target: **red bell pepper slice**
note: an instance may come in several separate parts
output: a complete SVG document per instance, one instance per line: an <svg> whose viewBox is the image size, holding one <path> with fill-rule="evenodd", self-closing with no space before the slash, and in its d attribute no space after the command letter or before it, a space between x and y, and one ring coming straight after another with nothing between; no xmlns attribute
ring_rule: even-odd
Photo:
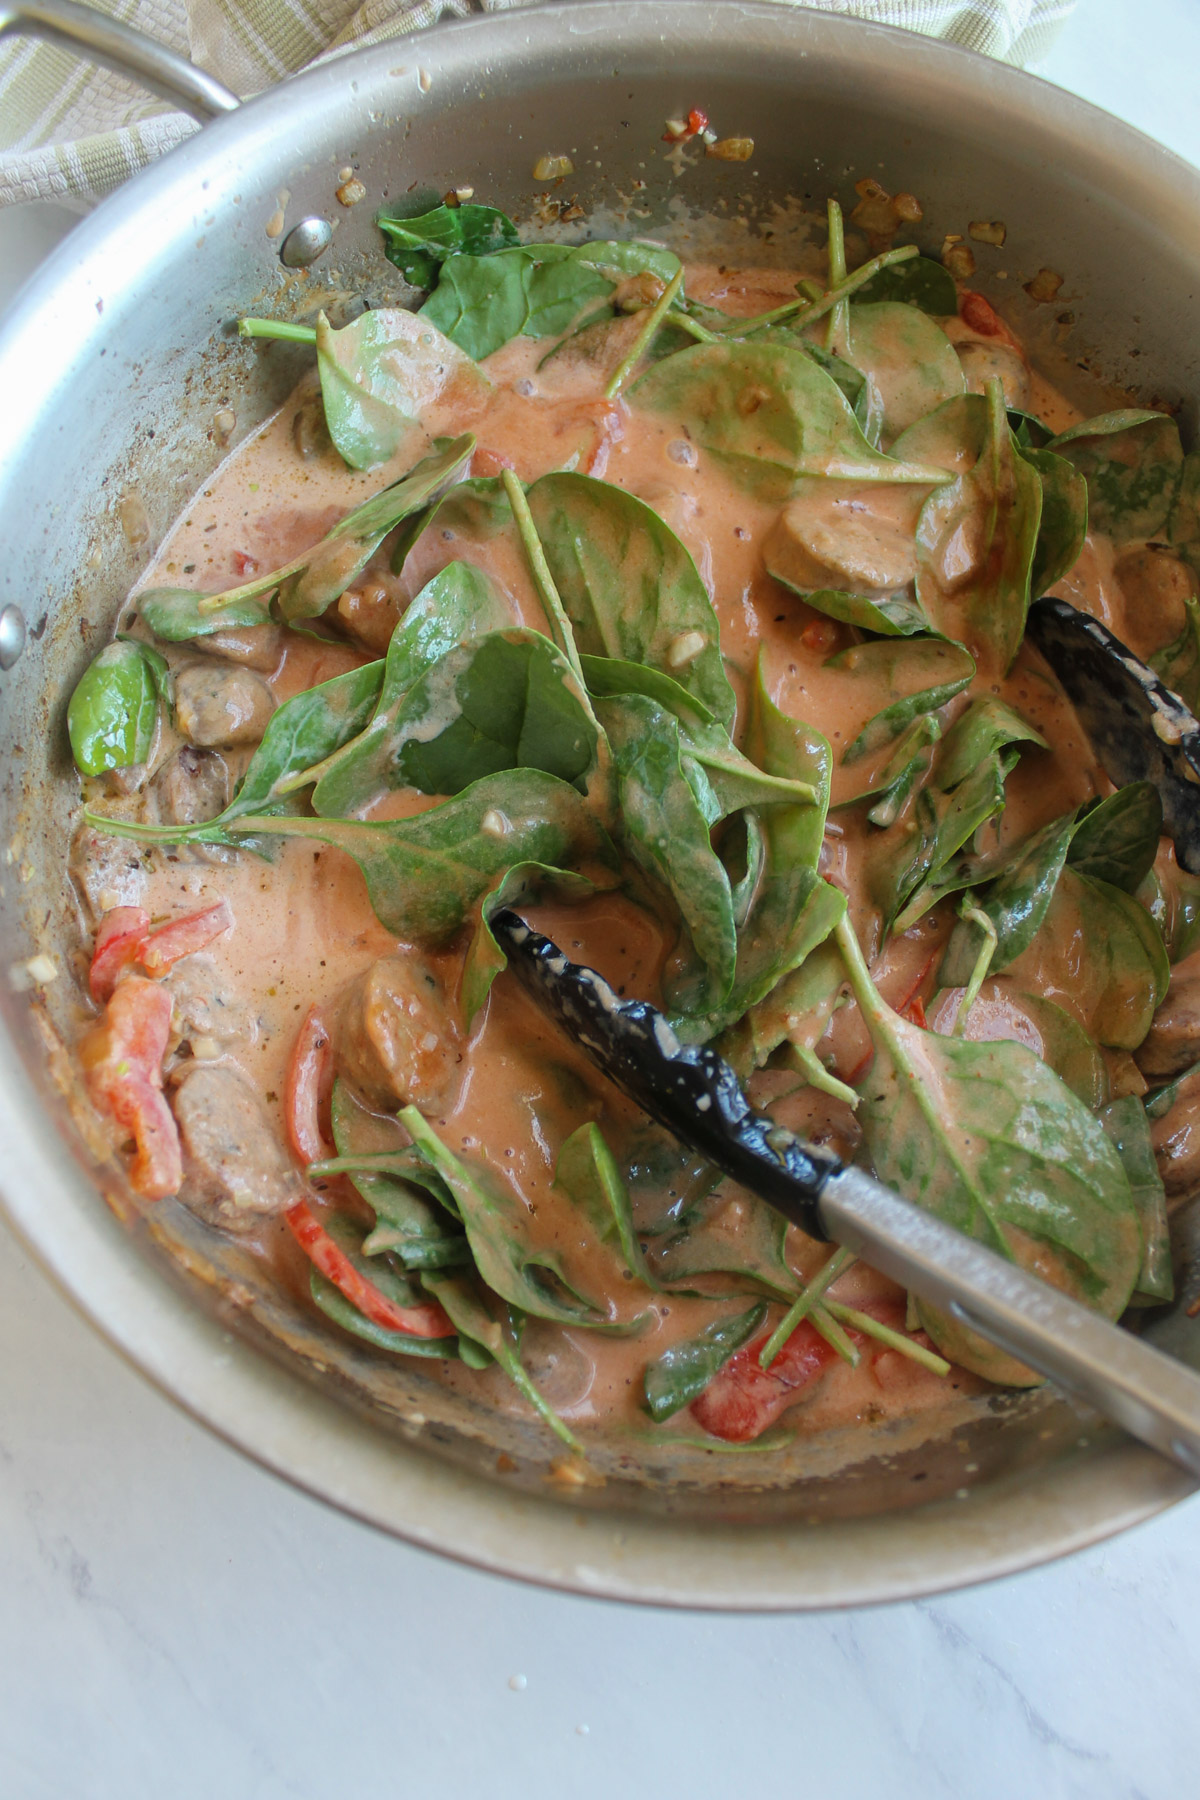
<svg viewBox="0 0 1200 1800"><path fill-rule="evenodd" d="M97 931L89 979L90 989L95 999L107 1002L125 971L139 965L153 976L163 975L181 958L204 948L235 923L228 902L224 900L208 908L170 921L151 932L149 914L141 907L119 907L105 914Z"/></svg>
<svg viewBox="0 0 1200 1800"><path fill-rule="evenodd" d="M729 1442L750 1442L767 1430L796 1399L801 1390L813 1382L837 1357L837 1353L806 1319L801 1321L766 1371L760 1367L759 1357L771 1333L765 1332L738 1350L689 1409L699 1425L711 1435Z"/></svg>
<svg viewBox="0 0 1200 1800"><path fill-rule="evenodd" d="M337 1152L326 1140L321 1123L328 1107L332 1087L334 1058L331 1037L318 1008L313 1004L302 1022L290 1059L285 1079L284 1116L288 1138L294 1154L305 1165L334 1156Z"/></svg>
<svg viewBox="0 0 1200 1800"><path fill-rule="evenodd" d="M172 1006L171 994L155 982L132 974L118 983L109 1000L103 1020L84 1035L78 1050L88 1092L95 1106L134 1138L136 1148L129 1177L135 1192L154 1201L176 1193L182 1181L182 1157L177 1125L162 1092L162 1065L170 1035Z"/></svg>
<svg viewBox="0 0 1200 1800"><path fill-rule="evenodd" d="M285 1221L297 1242L318 1270L369 1320L382 1328L406 1333L421 1338L435 1338L454 1335L454 1326L439 1303L429 1301L415 1307L401 1307L391 1300L361 1273L321 1225L306 1201L299 1201L286 1212Z"/></svg>

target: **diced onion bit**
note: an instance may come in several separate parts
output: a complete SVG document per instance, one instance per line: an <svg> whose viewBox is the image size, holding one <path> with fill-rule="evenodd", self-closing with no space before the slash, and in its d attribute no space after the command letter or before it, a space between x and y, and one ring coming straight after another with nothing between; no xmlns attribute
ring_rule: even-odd
<svg viewBox="0 0 1200 1800"><path fill-rule="evenodd" d="M716 140L706 145L706 156L716 159L731 162L746 162L753 156L755 147L753 138L736 136Z"/></svg>
<svg viewBox="0 0 1200 1800"><path fill-rule="evenodd" d="M1034 301L1048 303L1055 299L1064 282L1064 276L1052 270L1042 267L1030 282L1024 284L1025 291Z"/></svg>
<svg viewBox="0 0 1200 1800"><path fill-rule="evenodd" d="M336 197L341 205L348 208L360 203L366 196L367 190L364 184L356 177L351 177L336 189Z"/></svg>
<svg viewBox="0 0 1200 1800"><path fill-rule="evenodd" d="M533 179L540 181L560 180L574 173L574 164L568 156L564 155L545 154L538 159L532 170Z"/></svg>
<svg viewBox="0 0 1200 1800"><path fill-rule="evenodd" d="M707 640L704 634L696 629L680 634L672 640L667 651L667 662L673 668L680 668L692 662L706 648Z"/></svg>
<svg viewBox="0 0 1200 1800"><path fill-rule="evenodd" d="M123 495L117 502L116 510L123 534L131 547L136 547L146 542L150 534L148 515L140 496L132 491Z"/></svg>
<svg viewBox="0 0 1200 1800"><path fill-rule="evenodd" d="M944 241L941 254L942 263L955 280L967 280L974 274L976 267L975 255L959 234L948 234Z"/></svg>
<svg viewBox="0 0 1200 1800"><path fill-rule="evenodd" d="M510 828L510 822L502 811L493 808L486 811L480 823L480 830L486 835L497 838L505 837Z"/></svg>
<svg viewBox="0 0 1200 1800"><path fill-rule="evenodd" d="M1005 243L1007 234L1006 224L1002 221L971 221L968 226L968 234L974 240L998 247Z"/></svg>

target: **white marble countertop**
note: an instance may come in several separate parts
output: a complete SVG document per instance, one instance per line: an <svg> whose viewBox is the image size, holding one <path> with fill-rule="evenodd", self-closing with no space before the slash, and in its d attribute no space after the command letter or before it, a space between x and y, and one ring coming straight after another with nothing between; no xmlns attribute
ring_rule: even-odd
<svg viewBox="0 0 1200 1800"><path fill-rule="evenodd" d="M934 1800L1177 1800L1196 1789L1194 1697L1200 1666L1200 1496L1122 1538L1047 1569L935 1601L800 1618L727 1618L632 1609L535 1591L459 1568L386 1539L287 1488L189 1422L95 1337L0 1229L0 1794L7 1800L324 1800L334 1794L598 1800L623 1790L702 1799L733 1792L925 1795ZM1144 128L1199 163L1200 6L1193 0L1083 0L1044 73ZM0 215L0 307L67 227L65 214Z"/></svg>

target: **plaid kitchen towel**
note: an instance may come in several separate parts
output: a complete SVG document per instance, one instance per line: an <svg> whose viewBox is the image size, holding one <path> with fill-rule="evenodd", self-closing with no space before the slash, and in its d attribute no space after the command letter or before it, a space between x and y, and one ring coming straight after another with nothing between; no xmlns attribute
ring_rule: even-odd
<svg viewBox="0 0 1200 1800"><path fill-rule="evenodd" d="M71 54L34 40L11 39L0 50L0 204L46 199L75 203L82 211L195 129L195 123L120 76L87 65ZM329 52L359 44L372 44L419 30L440 19L511 8L526 0L321 0L89 0L92 5L151 36L206 69L243 98L256 93ZM904 27L1022 65L1042 58L1076 0L806 0L815 9Z"/></svg>

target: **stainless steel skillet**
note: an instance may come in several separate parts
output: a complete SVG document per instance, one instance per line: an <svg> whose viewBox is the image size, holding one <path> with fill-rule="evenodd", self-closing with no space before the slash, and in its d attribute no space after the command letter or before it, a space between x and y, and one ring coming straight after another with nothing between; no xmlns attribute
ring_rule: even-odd
<svg viewBox="0 0 1200 1800"><path fill-rule="evenodd" d="M0 343L0 604L19 608L29 630L24 654L0 683L0 845L12 858L1 870L0 967L22 969L44 952L61 971L49 988L4 992L0 1090L6 1208L16 1227L95 1321L175 1397L270 1466L357 1513L434 1548L549 1583L636 1599L721 1606L816 1606L923 1592L1029 1564L1132 1522L1189 1490L1182 1475L1050 1398L973 1403L932 1443L892 1435L784 1452L778 1465L699 1452L668 1468L638 1447L630 1470L615 1456L603 1487L566 1490L548 1470L544 1450L483 1410L448 1406L428 1386L334 1343L226 1249L171 1212L127 1225L129 1200L115 1171L97 1168L54 1078L53 1032L70 1028L69 960L75 930L62 880L67 789L60 785L62 700L154 542L223 454L283 397L298 369L285 353L261 358L224 334L231 316L269 304L301 314L340 294L391 295L370 216L378 199L471 183L498 203L527 214L539 189L531 167L545 151L571 155L581 205L619 210L636 190L642 230L670 228L686 248L700 245L698 218L732 219L725 242L741 243L790 194L816 208L864 174L922 195L929 248L976 217L1007 220L1005 251L981 253L980 286L1028 312L1052 370L1088 389L1087 369L1185 403L1200 390L1200 350L1187 326L1200 272L1200 179L1138 134L1030 78L911 36L789 9L659 0L631 7L580 3L491 16L333 61L217 121L98 210L21 300ZM757 152L749 166L700 161L678 175L662 156L662 120L699 103L728 132L752 132ZM280 265L279 247L306 217L329 222L333 247L305 272ZM1045 264L1068 278L1054 311L1027 309L1020 285ZM334 197L342 166L355 164L369 199L347 210ZM1163 1326L1188 1353L1187 1286L1177 1316ZM518 1466L498 1483L489 1477L501 1452Z"/></svg>

